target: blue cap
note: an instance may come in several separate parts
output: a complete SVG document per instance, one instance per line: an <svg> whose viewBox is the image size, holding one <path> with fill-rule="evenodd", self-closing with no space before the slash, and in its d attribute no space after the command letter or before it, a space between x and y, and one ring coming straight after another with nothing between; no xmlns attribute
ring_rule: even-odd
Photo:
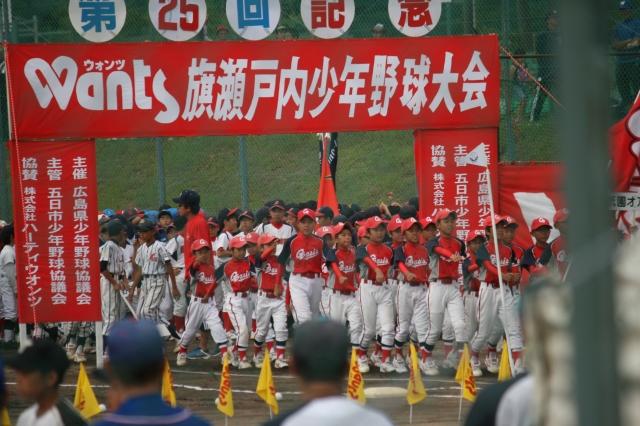
<svg viewBox="0 0 640 426"><path fill-rule="evenodd" d="M116 214L114 210L110 208L107 208L103 210L103 214L110 218L113 218Z"/></svg>
<svg viewBox="0 0 640 426"><path fill-rule="evenodd" d="M164 357L164 346L163 341L154 322L147 320L123 320L114 325L108 337L108 347L107 347L110 365L121 367L129 366L133 368L150 362L161 361Z"/></svg>
<svg viewBox="0 0 640 426"><path fill-rule="evenodd" d="M618 7L619 10L629 10L633 9L633 5L631 0L621 0Z"/></svg>

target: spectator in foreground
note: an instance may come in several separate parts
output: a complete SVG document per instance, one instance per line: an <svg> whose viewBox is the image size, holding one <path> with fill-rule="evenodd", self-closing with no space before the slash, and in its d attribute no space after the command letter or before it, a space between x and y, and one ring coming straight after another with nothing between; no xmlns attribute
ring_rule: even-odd
<svg viewBox="0 0 640 426"><path fill-rule="evenodd" d="M165 360L164 358L163 341L153 322L145 320L140 321L126 320L116 324L111 331L108 350L109 360L106 366L106 372L110 382L108 394L108 408L112 411L94 425L101 426L143 424L153 425L194 426L208 425L207 422L193 415L189 410L170 406L164 402L161 396L162 378Z"/></svg>
<svg viewBox="0 0 640 426"><path fill-rule="evenodd" d="M16 371L17 393L23 399L34 403L20 415L17 422L17 426L64 426L87 425L86 421L75 409L71 403L59 395L59 387L70 364L64 350L53 341L49 340L36 340L34 344L26 349L14 358L7 361L7 365Z"/></svg>
<svg viewBox="0 0 640 426"><path fill-rule="evenodd" d="M302 396L306 403L293 411L281 415L266 423L266 426L286 425L291 426L340 425L357 426L386 426L392 424L385 416L354 401L349 399L343 395L349 366L348 355L350 345L347 329L339 323L328 320L312 320L300 325L297 329L292 351L292 363L290 367L299 380Z"/></svg>
<svg viewBox="0 0 640 426"><path fill-rule="evenodd" d="M619 107L620 116L625 114L632 103L640 87L640 19L633 17L633 4L631 0L621 0L618 6L619 14L621 19L616 25L614 29L613 42L612 48L620 53L616 58L616 68L615 75L617 88L621 99Z"/></svg>

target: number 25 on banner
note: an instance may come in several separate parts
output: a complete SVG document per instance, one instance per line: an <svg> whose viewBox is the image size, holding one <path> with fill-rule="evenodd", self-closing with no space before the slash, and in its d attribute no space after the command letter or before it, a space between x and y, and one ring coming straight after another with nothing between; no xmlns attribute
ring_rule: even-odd
<svg viewBox="0 0 640 426"><path fill-rule="evenodd" d="M205 0L149 0L149 15L152 22L157 31L164 37L173 41L185 41L191 39L200 32L204 25L207 16L207 12Z"/></svg>

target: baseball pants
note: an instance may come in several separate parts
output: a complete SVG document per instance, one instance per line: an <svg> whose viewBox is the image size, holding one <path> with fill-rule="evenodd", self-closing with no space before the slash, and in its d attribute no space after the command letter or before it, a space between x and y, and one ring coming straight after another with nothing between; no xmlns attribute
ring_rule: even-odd
<svg viewBox="0 0 640 426"><path fill-rule="evenodd" d="M101 298L101 307L103 323L103 335L108 336L112 327L115 323L123 318L121 307L122 301L119 292L115 290L111 284L105 277L101 276L100 278Z"/></svg>
<svg viewBox="0 0 640 426"><path fill-rule="evenodd" d="M363 318L362 309L359 302L358 291L351 294L343 294L337 291L331 290L329 317L334 320L342 324L348 322L350 338L352 346L358 346L362 340L363 324Z"/></svg>
<svg viewBox="0 0 640 426"><path fill-rule="evenodd" d="M233 292L228 294L225 306L226 310L229 314L231 322L237 334L237 345L242 348L247 348L249 343L249 339L251 324L251 318L249 308L249 299L248 295L243 297L237 293Z"/></svg>
<svg viewBox="0 0 640 426"><path fill-rule="evenodd" d="M291 297L291 302L296 323L300 324L309 320L313 317L318 317L320 313L320 305L322 294L323 279L319 275L314 278L308 278L300 275L292 274L289 280L289 286Z"/></svg>
<svg viewBox="0 0 640 426"><path fill-rule="evenodd" d="M139 301L140 305L140 319L147 319L153 321L157 324L161 324L160 313L160 305L165 294L168 283L167 275L161 274L163 275L145 275L142 281L142 299Z"/></svg>
<svg viewBox="0 0 640 426"><path fill-rule="evenodd" d="M443 322L442 331L442 340L445 342L451 342L455 341L455 333L452 325L450 316L447 310L445 308L445 313Z"/></svg>
<svg viewBox="0 0 640 426"><path fill-rule="evenodd" d="M478 328L477 311L478 297L478 293L476 292L465 291L463 298L465 314L465 334L467 337L467 342L472 342Z"/></svg>
<svg viewBox="0 0 640 426"><path fill-rule="evenodd" d="M466 342L464 316L464 308L462 299L457 282L446 284L439 281L431 283L426 294L427 302L427 308L429 312L429 324L426 341L427 345L435 345L441 334L445 313L446 309L450 317L452 326L454 331L455 340L459 342Z"/></svg>
<svg viewBox="0 0 640 426"><path fill-rule="evenodd" d="M171 282L167 278L166 282L164 294L162 297L159 308L159 314L161 322L168 326L173 316L174 305L174 301L171 289Z"/></svg>
<svg viewBox="0 0 640 426"><path fill-rule="evenodd" d="M176 282L178 289L180 293L180 297L174 301L173 306L173 315L181 317L185 317L187 310L187 301L186 297L187 283L185 277L184 269L180 269L178 274L176 274Z"/></svg>
<svg viewBox="0 0 640 426"><path fill-rule="evenodd" d="M508 301L511 297L512 313L511 333L509 336L510 340L509 343L513 346L512 350L520 350L524 348L524 342L519 311L520 295L520 291L518 287L513 288L505 287L505 302L509 303ZM505 327L501 321L496 321L492 331L488 340L489 345L496 347L501 338L505 332ZM520 343L520 347L515 346L516 343Z"/></svg>
<svg viewBox="0 0 640 426"><path fill-rule="evenodd" d="M324 317L330 317L330 308L332 292L332 289L325 285L322 289L320 308L320 314Z"/></svg>
<svg viewBox="0 0 640 426"><path fill-rule="evenodd" d="M4 318L6 320L14 321L17 319L16 302L16 294L12 285L10 281L6 278L3 275L0 279L0 296L2 308L0 312L0 318Z"/></svg>
<svg viewBox="0 0 640 426"><path fill-rule="evenodd" d="M485 346L494 332L494 328L498 319L502 324L509 338L510 350L522 350L522 338L521 334L518 330L519 326L513 304L513 297L509 289L505 289L504 294L504 306L502 303L500 292L500 288L496 288L486 282L482 282L480 289L478 300L477 316L478 320L478 330L476 335L471 344L471 350L477 353L484 349Z"/></svg>
<svg viewBox="0 0 640 426"><path fill-rule="evenodd" d="M392 289L386 282L381 285L377 285L370 281L366 280L361 282L359 291L360 297L360 301L363 314L363 335L361 343L362 348L366 349L375 337L376 333L376 320L379 320L381 343L383 346L392 347L394 342L395 332L395 319L393 306Z"/></svg>
<svg viewBox="0 0 640 426"><path fill-rule="evenodd" d="M275 333L275 338L277 342L284 342L288 339L287 318L287 314L284 297L268 297L267 294L259 290L255 312L257 324L256 323L255 341L259 342L263 342L268 338L272 317L273 319L273 325Z"/></svg>
<svg viewBox="0 0 640 426"><path fill-rule="evenodd" d="M204 323L210 332L213 339L217 344L222 344L227 342L227 337L220 319L218 310L213 301L203 302L201 298L192 297L186 312L185 323L185 330L182 335L179 345L186 349L200 328Z"/></svg>
<svg viewBox="0 0 640 426"><path fill-rule="evenodd" d="M395 339L399 343L406 343L410 335L412 323L413 325L419 342L423 342L426 338L429 320L426 302L426 297L427 285L412 286L404 282L400 282L398 286L397 303L397 307L398 325L396 330Z"/></svg>

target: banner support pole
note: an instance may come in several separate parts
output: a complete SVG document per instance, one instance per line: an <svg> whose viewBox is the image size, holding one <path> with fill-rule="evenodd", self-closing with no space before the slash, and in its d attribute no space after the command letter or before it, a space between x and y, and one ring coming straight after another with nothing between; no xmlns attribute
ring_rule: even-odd
<svg viewBox="0 0 640 426"><path fill-rule="evenodd" d="M27 329L27 325L24 323L19 323L19 350L20 352L24 350L30 343L30 339L28 338Z"/></svg>
<svg viewBox="0 0 640 426"><path fill-rule="evenodd" d="M96 349L96 367L101 370L104 366L104 354L103 325L102 321L98 321L95 323Z"/></svg>

